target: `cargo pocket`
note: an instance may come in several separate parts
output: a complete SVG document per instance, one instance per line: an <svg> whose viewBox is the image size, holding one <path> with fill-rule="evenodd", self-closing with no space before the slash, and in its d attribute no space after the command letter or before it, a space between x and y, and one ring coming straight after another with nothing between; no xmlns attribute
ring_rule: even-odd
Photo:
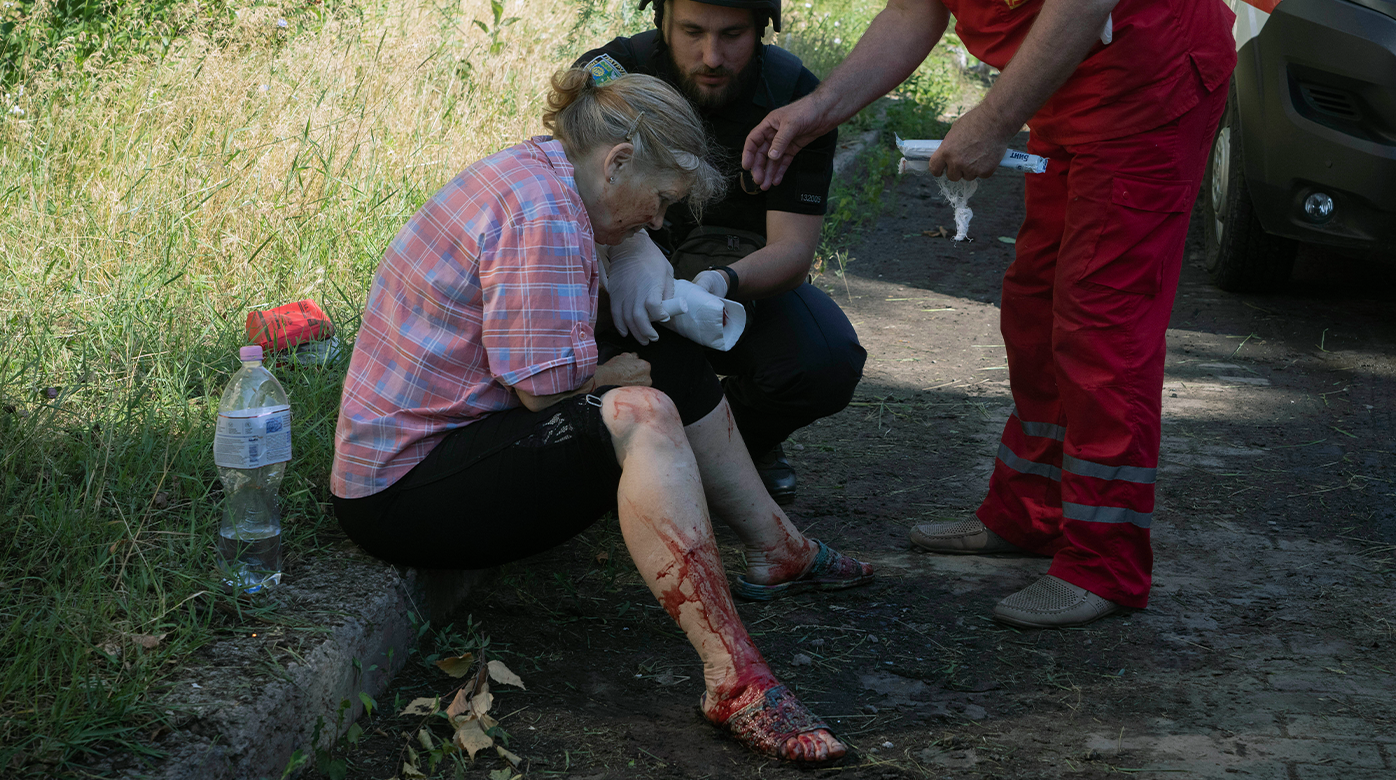
<svg viewBox="0 0 1396 780"><path fill-rule="evenodd" d="M1154 180L1118 175L1112 181L1111 200L1093 256L1086 266L1080 281L1124 292L1152 295L1159 293L1165 260L1172 254L1181 253L1195 187L1191 182Z"/></svg>

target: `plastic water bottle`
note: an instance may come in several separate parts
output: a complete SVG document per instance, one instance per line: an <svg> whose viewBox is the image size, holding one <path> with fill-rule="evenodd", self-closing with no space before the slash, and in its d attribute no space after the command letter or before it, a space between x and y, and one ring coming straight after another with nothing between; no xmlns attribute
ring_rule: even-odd
<svg viewBox="0 0 1396 780"><path fill-rule="evenodd" d="M280 520L277 493L291 455L290 410L287 395L278 381L262 364L262 347L248 346L240 349L241 368L233 375L220 400L214 447L215 462L226 495L218 546L225 584L250 594L281 582Z"/></svg>

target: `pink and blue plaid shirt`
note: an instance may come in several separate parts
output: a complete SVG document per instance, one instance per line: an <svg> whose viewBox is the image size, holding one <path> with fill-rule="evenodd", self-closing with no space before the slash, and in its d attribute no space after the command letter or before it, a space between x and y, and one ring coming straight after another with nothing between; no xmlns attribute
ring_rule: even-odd
<svg viewBox="0 0 1396 780"><path fill-rule="evenodd" d="M359 498L379 493L407 473L449 432L489 414L521 405L512 387L540 396L575 390L594 374L598 357L594 335L599 282L591 224L574 182L574 170L558 141L543 135L480 160L458 175L419 210L393 240L376 272L344 385L330 486L339 498Z"/></svg>

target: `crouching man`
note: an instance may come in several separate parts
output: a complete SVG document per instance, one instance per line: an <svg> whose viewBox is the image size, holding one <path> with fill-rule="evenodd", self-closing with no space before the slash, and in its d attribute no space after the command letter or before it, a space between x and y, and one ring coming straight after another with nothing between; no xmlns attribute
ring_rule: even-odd
<svg viewBox="0 0 1396 780"><path fill-rule="evenodd" d="M781 445L792 432L846 407L862 374L866 355L848 318L830 298L807 281L826 209L837 131L829 130L796 154L782 184L763 191L737 165L747 134L772 111L814 91L819 81L793 54L761 42L767 24L780 30L780 0L669 0L655 6L656 29L628 38L617 38L576 61L601 81L631 72L656 76L678 88L698 111L732 164L733 181L725 198L697 218L685 207L669 208L663 228L650 233L678 278L689 279L714 294L744 303L748 309L748 329L730 352L707 351L708 361L723 379L723 387L737 425L768 491L782 505L795 500L797 479ZM654 260L652 276L611 288L613 318L618 328L645 341L651 333L645 302L655 303L669 268Z"/></svg>

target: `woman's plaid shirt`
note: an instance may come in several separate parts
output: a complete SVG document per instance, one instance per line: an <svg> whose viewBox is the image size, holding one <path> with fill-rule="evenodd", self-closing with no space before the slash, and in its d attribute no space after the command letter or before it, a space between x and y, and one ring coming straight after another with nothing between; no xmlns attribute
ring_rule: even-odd
<svg viewBox="0 0 1396 780"><path fill-rule="evenodd" d="M486 158L468 167L421 208L393 240L375 274L343 391L331 480L332 493L343 498L362 498L387 488L421 461L446 433L495 412L521 405L512 387L542 396L575 390L595 373L597 358L594 330L598 301L598 275L591 224L574 182L574 170L558 141L542 135Z"/></svg>

